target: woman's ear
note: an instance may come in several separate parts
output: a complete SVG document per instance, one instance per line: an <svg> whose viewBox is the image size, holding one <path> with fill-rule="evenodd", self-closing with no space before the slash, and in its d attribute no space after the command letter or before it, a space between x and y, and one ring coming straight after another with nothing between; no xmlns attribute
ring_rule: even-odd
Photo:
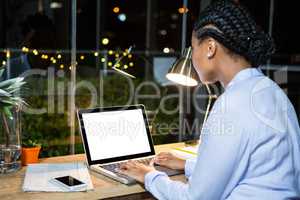
<svg viewBox="0 0 300 200"><path fill-rule="evenodd" d="M217 45L215 40L211 38L210 37L207 41L207 58L210 59L214 57L216 53L217 49Z"/></svg>

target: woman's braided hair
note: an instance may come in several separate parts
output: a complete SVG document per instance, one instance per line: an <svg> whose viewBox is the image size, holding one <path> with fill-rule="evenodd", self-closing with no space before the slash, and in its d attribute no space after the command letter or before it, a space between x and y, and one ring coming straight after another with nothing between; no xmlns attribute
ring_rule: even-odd
<svg viewBox="0 0 300 200"><path fill-rule="evenodd" d="M249 13L245 8L231 0L219 0L209 5L202 13L201 11L199 18L194 27L195 36L200 40L210 36L215 39L225 47L234 53L244 57L254 66L258 66L265 63L274 52L275 50L274 44L272 38L263 31L259 29L253 18L251 17Z"/></svg>

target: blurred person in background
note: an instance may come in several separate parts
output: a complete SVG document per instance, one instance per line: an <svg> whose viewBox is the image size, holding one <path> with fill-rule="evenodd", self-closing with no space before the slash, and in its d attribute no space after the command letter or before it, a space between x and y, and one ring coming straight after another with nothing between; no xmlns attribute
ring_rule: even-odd
<svg viewBox="0 0 300 200"><path fill-rule="evenodd" d="M54 25L50 18L42 13L37 13L33 15L29 15L26 19L21 25L22 34L24 39L23 40L19 47L21 49L25 47L31 50L27 53L22 53L16 57L12 57L14 56L13 52L9 64L10 70L9 77L7 77L7 73L5 73L5 78L14 78L19 76L26 71L30 69L47 69L51 63L50 58L52 53L47 53L48 59L41 58L42 53L40 51L38 55L33 54L32 50L36 49L37 50L55 50L56 46L56 37Z"/></svg>

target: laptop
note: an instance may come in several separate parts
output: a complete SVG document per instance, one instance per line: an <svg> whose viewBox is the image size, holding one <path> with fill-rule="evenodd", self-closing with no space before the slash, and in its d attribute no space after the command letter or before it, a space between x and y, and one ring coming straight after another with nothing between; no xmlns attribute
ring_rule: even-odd
<svg viewBox="0 0 300 200"><path fill-rule="evenodd" d="M88 165L90 169L125 184L132 184L136 182L135 180L118 172L118 168L122 162L125 162L129 160L136 160L143 163L148 164L155 155L154 147L151 135L149 130L148 121L145 113L145 109L143 105L133 105L129 106L122 106L88 109L78 109L77 114L84 148ZM183 170L175 170L157 165L153 165L157 170L165 172L170 176L182 174Z"/></svg>

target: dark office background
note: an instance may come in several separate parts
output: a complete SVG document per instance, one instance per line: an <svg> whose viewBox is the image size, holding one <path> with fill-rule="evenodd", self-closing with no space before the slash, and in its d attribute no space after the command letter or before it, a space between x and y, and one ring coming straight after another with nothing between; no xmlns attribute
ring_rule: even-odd
<svg viewBox="0 0 300 200"><path fill-rule="evenodd" d="M100 8L101 21L100 26L101 36L107 36L111 38L110 48L125 48L134 43L139 50L145 50L147 0L102 0ZM68 48L70 45L70 1L55 1L47 0L43 1L33 0L2 0L0 3L1 17L0 30L0 48L8 48L18 47L22 40L20 25L28 15L38 13L38 7L40 3L45 5L51 2L58 2L63 4L61 8L52 9L48 6L43 6L43 11L54 22L58 39L58 48ZM277 50L272 61L277 64L298 64L297 54L300 52L300 30L297 25L297 20L300 16L298 1L284 1L274 0L274 13L272 34L276 42ZM150 50L156 50L160 51L166 46L175 50L180 50L181 30L181 21L182 19L178 10L182 5L182 0L151 0L152 19L151 28L151 43ZM78 0L77 16L78 20L77 35L78 49L96 49L96 0ZM259 24L265 31L269 32L270 0L239 0L248 8ZM211 1L208 0L190 0L188 3L188 42L193 23L197 17L201 8ZM118 18L118 14L111 11L117 5L120 9L120 13L125 13L127 18L125 22L121 22Z"/></svg>

